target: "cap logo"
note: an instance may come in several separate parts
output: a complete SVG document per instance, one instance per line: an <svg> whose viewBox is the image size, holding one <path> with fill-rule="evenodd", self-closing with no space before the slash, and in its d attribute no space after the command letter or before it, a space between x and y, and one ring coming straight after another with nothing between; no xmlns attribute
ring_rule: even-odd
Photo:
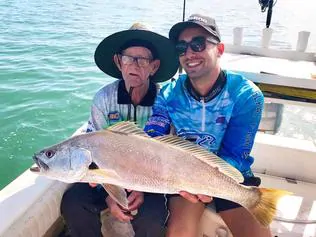
<svg viewBox="0 0 316 237"><path fill-rule="evenodd" d="M190 17L189 17L188 21L199 21L205 23L207 23L207 20L201 17L197 16L192 16Z"/></svg>

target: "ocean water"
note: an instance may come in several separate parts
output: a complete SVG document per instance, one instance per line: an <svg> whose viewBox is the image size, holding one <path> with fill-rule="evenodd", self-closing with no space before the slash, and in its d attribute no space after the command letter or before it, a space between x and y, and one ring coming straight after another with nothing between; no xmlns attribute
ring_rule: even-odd
<svg viewBox="0 0 316 237"><path fill-rule="evenodd" d="M183 1L175 0L161 0L151 1L145 0L131 1L88 0L84 1L66 0L53 0L49 1L37 0L1 0L0 5L0 95L0 189L20 174L32 164L32 154L44 147L60 141L68 137L88 118L91 99L94 94L101 86L112 81L95 66L93 58L95 48L104 37L119 30L125 30L134 22L144 22L150 24L154 30L166 36L171 26L182 19ZM257 0L232 1L228 0L186 0L186 15L193 13L203 13L216 17L224 42L232 43L232 29L237 26L244 27L244 40L247 45L260 45L261 30L265 27L266 13L261 13ZM295 48L298 30L312 31L307 51L316 52L316 27L315 0L279 0L274 8L271 26L274 30L272 41L272 48L288 49ZM316 141L316 109L285 106L284 122L281 127L280 135Z"/></svg>

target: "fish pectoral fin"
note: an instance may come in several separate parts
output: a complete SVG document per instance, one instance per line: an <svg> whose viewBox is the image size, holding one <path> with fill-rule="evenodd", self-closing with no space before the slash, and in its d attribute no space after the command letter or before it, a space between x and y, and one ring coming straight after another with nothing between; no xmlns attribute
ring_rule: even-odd
<svg viewBox="0 0 316 237"><path fill-rule="evenodd" d="M109 184L102 184L102 185L106 191L117 203L123 207L123 208L128 209L128 204L127 195L125 189L121 188L121 187Z"/></svg>
<svg viewBox="0 0 316 237"><path fill-rule="evenodd" d="M146 137L149 137L146 133L133 122L128 121L124 121L115 124L106 129L109 130L113 132L126 134L127 135L138 135Z"/></svg>
<svg viewBox="0 0 316 237"><path fill-rule="evenodd" d="M119 175L114 171L113 170L99 169L89 169L87 173L87 176L92 180L99 180L112 179L119 180L121 179Z"/></svg>

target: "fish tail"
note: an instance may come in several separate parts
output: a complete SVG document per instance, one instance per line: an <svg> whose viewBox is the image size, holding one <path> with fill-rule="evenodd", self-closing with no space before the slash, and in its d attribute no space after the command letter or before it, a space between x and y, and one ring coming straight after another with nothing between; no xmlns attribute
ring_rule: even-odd
<svg viewBox="0 0 316 237"><path fill-rule="evenodd" d="M253 214L260 224L267 227L272 221L276 213L276 207L278 200L282 197L287 195L291 195L293 193L283 190L272 189L264 188L258 188L261 197L260 198L258 202L254 207L250 208L250 212Z"/></svg>

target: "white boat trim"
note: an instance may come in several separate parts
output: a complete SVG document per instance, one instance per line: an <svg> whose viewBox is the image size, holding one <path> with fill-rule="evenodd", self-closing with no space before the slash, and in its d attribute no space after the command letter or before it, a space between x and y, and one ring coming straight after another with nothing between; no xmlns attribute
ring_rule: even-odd
<svg viewBox="0 0 316 237"><path fill-rule="evenodd" d="M0 191L0 237L44 236L51 226L53 225L60 215L59 207L64 190L67 188L67 184L41 177L27 170L11 183Z"/></svg>
<svg viewBox="0 0 316 237"><path fill-rule="evenodd" d="M315 62L316 60L316 53L312 52L301 52L294 50L283 50L267 48L262 48L253 46L237 45L229 44L225 44L225 51L229 53L235 54L248 55L267 57L272 58L276 58L292 60L297 61L306 61Z"/></svg>

